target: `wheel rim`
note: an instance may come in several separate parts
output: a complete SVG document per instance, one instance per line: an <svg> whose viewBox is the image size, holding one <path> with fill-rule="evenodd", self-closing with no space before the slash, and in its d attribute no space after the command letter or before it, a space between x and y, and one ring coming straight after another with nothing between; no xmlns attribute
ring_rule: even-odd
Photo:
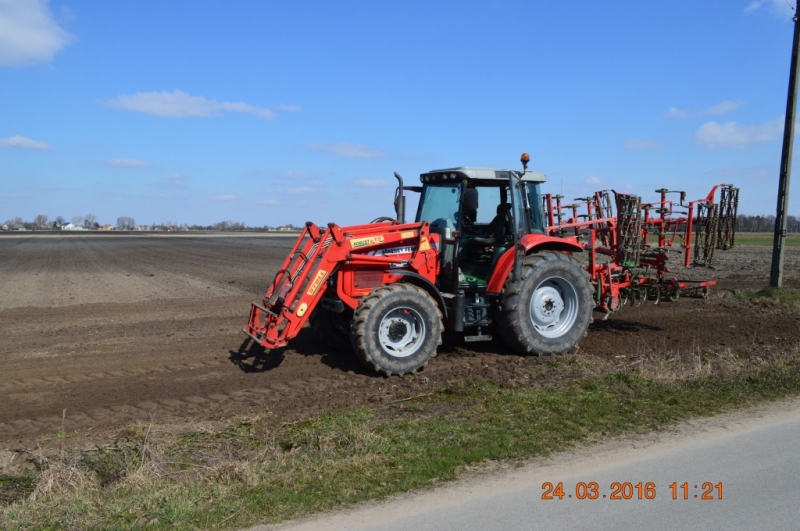
<svg viewBox="0 0 800 531"><path fill-rule="evenodd" d="M535 289L529 305L529 314L533 325L539 334L548 338L555 338L566 334L572 327L577 319L579 304L579 299L576 288L566 279L559 277L553 277L542 282Z"/></svg>
<svg viewBox="0 0 800 531"><path fill-rule="evenodd" d="M397 308L387 313L380 322L378 334L381 347L392 356L402 358L410 356L419 350L425 338L425 324L420 314L412 308Z"/></svg>

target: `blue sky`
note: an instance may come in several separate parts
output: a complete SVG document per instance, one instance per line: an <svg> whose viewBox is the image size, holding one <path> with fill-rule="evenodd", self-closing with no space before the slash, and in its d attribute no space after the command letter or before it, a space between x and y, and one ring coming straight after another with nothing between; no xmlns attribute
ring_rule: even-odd
<svg viewBox="0 0 800 531"><path fill-rule="evenodd" d="M115 223L118 216L131 216L140 224L165 222L209 224L226 219L259 226L312 221L352 224L391 214L395 170L415 185L422 171L463 165L516 168L521 151L531 153L531 168L549 175L543 189L574 197L607 188L637 193L653 201L655 188L686 190L691 198L703 197L714 184L733 182L741 187L740 213L774 215L792 36L790 0L554 1L538 0L422 1L88 1L0 0L0 219L96 215L100 223ZM797 216L800 184L794 184L788 210Z"/></svg>

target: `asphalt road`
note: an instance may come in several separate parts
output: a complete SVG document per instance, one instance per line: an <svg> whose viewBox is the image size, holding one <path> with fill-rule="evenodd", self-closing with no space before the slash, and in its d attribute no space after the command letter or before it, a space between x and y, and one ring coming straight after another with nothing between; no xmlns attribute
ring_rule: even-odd
<svg viewBox="0 0 800 531"><path fill-rule="evenodd" d="M678 426L668 432L625 440L617 440L531 463L522 468L474 478L432 491L276 527L259 527L254 530L280 529L284 531L317 530L380 531L475 530L479 531L609 529L689 529L693 530L740 529L781 530L800 529L800 399ZM545 481L553 485L553 500L543 500ZM556 497L558 484L562 485L563 498Z"/></svg>

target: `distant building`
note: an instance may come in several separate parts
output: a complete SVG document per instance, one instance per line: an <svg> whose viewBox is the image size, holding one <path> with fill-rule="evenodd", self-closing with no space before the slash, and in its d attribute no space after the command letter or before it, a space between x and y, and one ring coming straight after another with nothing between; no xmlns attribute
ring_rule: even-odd
<svg viewBox="0 0 800 531"><path fill-rule="evenodd" d="M74 231L82 231L87 230L87 229L83 227L77 226L71 222L67 222L69 223L66 223L61 226L61 230Z"/></svg>

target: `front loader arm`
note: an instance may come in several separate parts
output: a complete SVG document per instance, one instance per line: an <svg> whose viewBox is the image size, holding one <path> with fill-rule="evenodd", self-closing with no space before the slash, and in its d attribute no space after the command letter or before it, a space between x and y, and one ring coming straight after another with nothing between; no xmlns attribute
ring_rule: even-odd
<svg viewBox="0 0 800 531"><path fill-rule="evenodd" d="M252 303L249 321L242 331L266 348L271 349L284 346L297 335L326 292L328 280L333 278L342 264L364 265L371 264L387 269L402 262L401 258L366 255L368 251L375 248L412 241L426 244L419 246L410 264L412 268L430 270L429 276L433 276L433 270L429 263L433 251L427 241L427 223L402 225L374 224L342 228L330 222L324 231L309 221L269 287L261 304ZM342 295L342 300L351 307L358 305L358 299Z"/></svg>
<svg viewBox="0 0 800 531"><path fill-rule="evenodd" d="M270 349L286 345L288 341L295 337L306 321L325 291L326 282L343 260L348 251L345 247L345 238L340 228L331 223L324 232L313 223L307 222L292 250L282 265L268 289L261 304L253 303L248 322L243 331L263 346Z"/></svg>

